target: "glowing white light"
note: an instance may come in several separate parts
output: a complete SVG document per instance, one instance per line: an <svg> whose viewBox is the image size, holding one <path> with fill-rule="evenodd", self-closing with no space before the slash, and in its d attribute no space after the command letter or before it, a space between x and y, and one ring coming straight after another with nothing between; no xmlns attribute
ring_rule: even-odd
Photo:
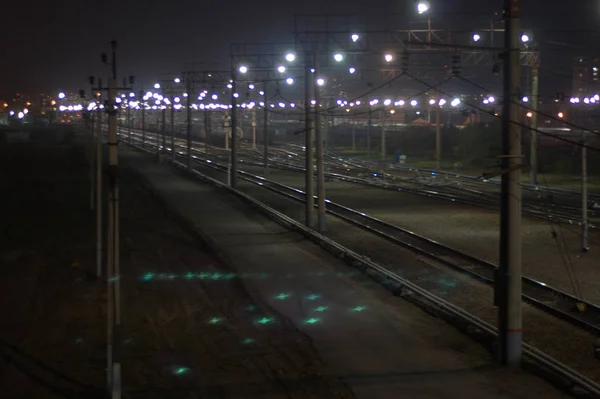
<svg viewBox="0 0 600 399"><path fill-rule="evenodd" d="M291 77L290 77L286 79L286 83L289 85L292 85L294 83L294 79Z"/></svg>
<svg viewBox="0 0 600 399"><path fill-rule="evenodd" d="M344 58L343 54L339 53L336 53L334 56L334 60L337 62L342 62Z"/></svg>
<svg viewBox="0 0 600 399"><path fill-rule="evenodd" d="M263 107L265 104L264 102L259 102L259 106Z"/></svg>
<svg viewBox="0 0 600 399"><path fill-rule="evenodd" d="M351 35L351 39L353 42L357 42L360 38L361 37L357 34L353 34Z"/></svg>
<svg viewBox="0 0 600 399"><path fill-rule="evenodd" d="M585 99L583 100L585 104L589 104L590 103L590 99L586 97L587 98L583 98Z"/></svg>
<svg viewBox="0 0 600 399"><path fill-rule="evenodd" d="M392 62L394 58L392 54L385 54L384 57L385 61L389 63L390 62Z"/></svg>
<svg viewBox="0 0 600 399"><path fill-rule="evenodd" d="M316 100L311 100L311 104L314 105L316 105Z"/></svg>
<svg viewBox="0 0 600 399"><path fill-rule="evenodd" d="M23 111L23 112L26 116L29 112L27 108L26 107Z"/></svg>
<svg viewBox="0 0 600 399"><path fill-rule="evenodd" d="M63 105L62 104L59 108L60 111L63 112L67 110L67 107ZM14 112L13 113L14 115Z"/></svg>
<svg viewBox="0 0 600 399"><path fill-rule="evenodd" d="M9 113L10 116L14 116L15 112L11 110Z"/></svg>
<svg viewBox="0 0 600 399"><path fill-rule="evenodd" d="M429 4L428 4L425 2L419 2L417 6L417 10L419 14L422 14L428 11L429 9Z"/></svg>
<svg viewBox="0 0 600 399"><path fill-rule="evenodd" d="M18 114L18 118L21 119L23 119L25 115L23 112L19 112Z"/></svg>
<svg viewBox="0 0 600 399"><path fill-rule="evenodd" d="M451 105L453 107L457 107L461 104L461 100L457 98L456 98L452 100Z"/></svg>
<svg viewBox="0 0 600 399"><path fill-rule="evenodd" d="M134 98L135 97L135 93L131 92L130 92L129 96L130 98Z"/></svg>
<svg viewBox="0 0 600 399"><path fill-rule="evenodd" d="M254 90L255 86L252 84L251 84L248 86L249 90Z"/></svg>
<svg viewBox="0 0 600 399"><path fill-rule="evenodd" d="M527 103L529 102L529 98L527 96L523 96L522 101L522 102Z"/></svg>
<svg viewBox="0 0 600 399"><path fill-rule="evenodd" d="M244 65L243 65L239 67L239 72L243 74L247 73L248 69L248 67Z"/></svg>
<svg viewBox="0 0 600 399"><path fill-rule="evenodd" d="M116 98L115 101L118 105L119 104L122 102L121 98Z"/></svg>
<svg viewBox="0 0 600 399"><path fill-rule="evenodd" d="M411 106L416 107L418 105L418 101L417 100L413 100L410 102Z"/></svg>
<svg viewBox="0 0 600 399"><path fill-rule="evenodd" d="M350 74L354 74L356 71L357 70L353 67L350 67L348 71L349 71Z"/></svg>
<svg viewBox="0 0 600 399"><path fill-rule="evenodd" d="M495 97L491 96L488 98L489 103L494 103L495 101Z"/></svg>
<svg viewBox="0 0 600 399"><path fill-rule="evenodd" d="M429 102L430 105L433 105L437 102L433 99L430 99Z"/></svg>
<svg viewBox="0 0 600 399"><path fill-rule="evenodd" d="M357 106L361 104L361 101L359 100L357 100L355 104L357 105Z"/></svg>
<svg viewBox="0 0 600 399"><path fill-rule="evenodd" d="M183 97L186 98L188 97L188 93L183 93Z"/></svg>
<svg viewBox="0 0 600 399"><path fill-rule="evenodd" d="M390 105L392 101L390 99L386 99L385 101L384 99L384 104L385 106L389 106Z"/></svg>
<svg viewBox="0 0 600 399"><path fill-rule="evenodd" d="M160 100L157 99L155 102L156 105L159 105L160 104Z"/></svg>
<svg viewBox="0 0 600 399"><path fill-rule="evenodd" d="M292 53L287 53L285 57L286 61L291 62L295 61L296 57L296 55Z"/></svg>
<svg viewBox="0 0 600 399"><path fill-rule="evenodd" d="M146 93L145 97L149 97L148 98L152 97L153 93L149 91L149 92Z"/></svg>
<svg viewBox="0 0 600 399"><path fill-rule="evenodd" d="M446 104L448 102L444 99L440 99L439 101L439 105L440 107Z"/></svg>
<svg viewBox="0 0 600 399"><path fill-rule="evenodd" d="M326 85L325 84L325 80L322 78L320 78L316 80L317 85L322 86Z"/></svg>
<svg viewBox="0 0 600 399"><path fill-rule="evenodd" d="M217 100L218 99L218 95L216 94L214 94L210 97L214 100Z"/></svg>
<svg viewBox="0 0 600 399"><path fill-rule="evenodd" d="M489 104L489 100L488 99L484 99L483 102L483 104L488 105Z"/></svg>
<svg viewBox="0 0 600 399"><path fill-rule="evenodd" d="M58 98L60 99L64 99L66 97L65 93L62 92L58 94Z"/></svg>
<svg viewBox="0 0 600 399"><path fill-rule="evenodd" d="M262 91L259 91L259 95L262 96L264 96L265 92L264 94L264 91L260 90Z"/></svg>
<svg viewBox="0 0 600 399"><path fill-rule="evenodd" d="M67 107L68 111L73 111L74 109L75 108L71 105L70 105Z"/></svg>
<svg viewBox="0 0 600 399"><path fill-rule="evenodd" d="M239 94L237 93L233 93L233 97L235 98L239 98Z"/></svg>
<svg viewBox="0 0 600 399"><path fill-rule="evenodd" d="M522 34L521 37L521 41L524 43L528 43L530 41L530 37L526 34Z"/></svg>
<svg viewBox="0 0 600 399"><path fill-rule="evenodd" d="M283 73L285 73L286 69L286 67L282 65L277 68L278 72Z"/></svg>
<svg viewBox="0 0 600 399"><path fill-rule="evenodd" d="M121 94L121 98L125 98L127 96L125 94Z"/></svg>
<svg viewBox="0 0 600 399"><path fill-rule="evenodd" d="M158 83L157 82L154 86L155 89L160 89L161 85Z"/></svg>
<svg viewBox="0 0 600 399"><path fill-rule="evenodd" d="M278 107L285 108L285 103L281 102L278 104L280 106Z"/></svg>
<svg viewBox="0 0 600 399"><path fill-rule="evenodd" d="M229 89L230 89L234 86L231 84L227 84L226 88L227 87Z"/></svg>
<svg viewBox="0 0 600 399"><path fill-rule="evenodd" d="M294 103L290 103L289 106L293 108L295 107L295 104Z"/></svg>
<svg viewBox="0 0 600 399"><path fill-rule="evenodd" d="M176 83L180 83L181 82L180 78L175 78L174 81Z"/></svg>
<svg viewBox="0 0 600 399"><path fill-rule="evenodd" d="M311 68L310 71L311 73L315 73L316 70L313 68Z"/></svg>
<svg viewBox="0 0 600 399"><path fill-rule="evenodd" d="M596 94L595 93L594 98L596 101L600 101L600 95Z"/></svg>
<svg viewBox="0 0 600 399"><path fill-rule="evenodd" d="M474 42L479 42L481 40L481 36L479 34L475 33L472 37Z"/></svg>
<svg viewBox="0 0 600 399"><path fill-rule="evenodd" d="M180 98L179 97L175 97L174 100L175 103L179 103L180 102Z"/></svg>
<svg viewBox="0 0 600 399"><path fill-rule="evenodd" d="M564 118L564 113L563 112L559 112L558 114L558 118L562 118L560 119Z"/></svg>

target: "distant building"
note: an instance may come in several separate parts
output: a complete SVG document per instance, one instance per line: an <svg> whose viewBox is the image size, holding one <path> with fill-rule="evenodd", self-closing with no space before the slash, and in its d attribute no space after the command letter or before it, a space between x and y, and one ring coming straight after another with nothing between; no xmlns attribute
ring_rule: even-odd
<svg viewBox="0 0 600 399"><path fill-rule="evenodd" d="M582 97L592 95L600 92L600 57L587 57L581 56L576 58L574 63L573 72L572 96Z"/></svg>

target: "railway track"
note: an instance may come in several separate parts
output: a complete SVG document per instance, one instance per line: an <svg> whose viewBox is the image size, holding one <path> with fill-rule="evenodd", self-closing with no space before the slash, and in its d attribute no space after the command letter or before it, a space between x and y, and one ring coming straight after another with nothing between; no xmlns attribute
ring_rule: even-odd
<svg viewBox="0 0 600 399"><path fill-rule="evenodd" d="M495 285L495 274L498 269L496 265L452 248L445 245L384 221L334 202L327 200L327 213L398 245L427 257L487 285ZM522 280L523 288L523 300L543 311L565 320L571 324L600 336L600 306L590 303L554 288L540 281L524 276ZM304 191L243 171L239 171L240 178L277 194L298 202L305 203L306 195ZM228 167L213 160L208 161L196 155L193 160L199 165L213 169L223 173L228 173ZM182 153L176 153L178 157L185 159L186 155ZM194 150L196 154L204 156L202 152Z"/></svg>
<svg viewBox="0 0 600 399"><path fill-rule="evenodd" d="M493 285L497 266L414 233L350 208L327 200L328 213L398 245L404 247L445 265L461 273L471 277L485 284ZM523 300L528 303L544 311L600 336L600 307L549 286L542 282L523 276ZM291 187L245 172L240 172L240 178L270 191L298 202L305 203L305 193L298 189ZM194 160L199 164L226 173L228 167L214 162L208 163L204 160L198 158ZM585 310L579 311L579 306Z"/></svg>
<svg viewBox="0 0 600 399"><path fill-rule="evenodd" d="M325 165L327 178L358 184L378 187L384 189L408 193L451 202L494 210L499 208L499 193L482 190L481 185L486 183L478 183L450 180L444 180L451 174L445 173L446 178L426 181L415 177L403 178L389 173L385 170L374 170L353 160L343 159L332 162L336 158L328 154ZM525 200L523 204L523 213L528 216L564 224L581 224L581 209L572 205L570 201L553 202L552 198L553 192L543 192L524 185ZM303 154L283 148L277 148L271 152L270 167L291 172L305 173ZM241 150L239 163L251 167L262 167L263 158L261 152L250 150ZM197 148L208 148L211 152L211 158L227 162L229 151L218 147L207 146L203 143L195 143ZM594 230L598 227L595 220L600 214L591 207L589 214L589 228ZM147 137L154 139L145 145L155 146L156 134L147 133ZM175 145L179 148L186 148L181 139L175 139ZM203 154L202 150L194 149L195 154ZM140 136L138 132L134 132L134 136ZM294 149L301 146L292 145ZM167 139L167 146L171 145Z"/></svg>

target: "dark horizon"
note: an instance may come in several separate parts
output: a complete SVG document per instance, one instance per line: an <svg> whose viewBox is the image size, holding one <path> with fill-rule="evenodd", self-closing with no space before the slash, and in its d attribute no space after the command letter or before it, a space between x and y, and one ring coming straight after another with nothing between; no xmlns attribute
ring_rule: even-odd
<svg viewBox="0 0 600 399"><path fill-rule="evenodd" d="M413 10L413 1L370 1L368 8L356 0L329 0L326 6L315 0L310 0L290 5L264 0L253 2L251 6L244 2L227 2L211 0L203 4L185 0L170 3L153 2L150 6L139 0L133 0L123 4L112 0L96 5L90 1L65 0L60 7L36 0L31 5L11 4L9 14L13 17L6 21L5 36L1 49L5 62L0 65L0 93L25 92L46 92L87 88L87 76L104 74L99 55L108 49L110 40L118 40L119 75L135 75L138 82L147 83L156 79L161 74L179 72L184 62L216 60L226 62L230 43L244 41L293 41L293 16L300 13L343 13L404 14L415 20L419 18ZM543 40L555 46L569 45L563 50L542 55L550 60L546 64L563 73L569 73L572 57L582 51L572 47L592 42L599 35L595 27L600 19L600 8L592 3L577 5L576 9L564 11L564 2L532 0L524 2L523 27L545 32ZM432 19L472 19L501 11L502 1L432 0ZM579 32L567 34L557 31L574 29Z"/></svg>

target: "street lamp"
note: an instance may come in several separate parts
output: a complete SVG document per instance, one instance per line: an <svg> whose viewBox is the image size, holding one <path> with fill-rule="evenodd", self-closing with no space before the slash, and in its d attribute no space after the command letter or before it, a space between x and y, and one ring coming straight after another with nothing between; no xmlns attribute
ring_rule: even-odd
<svg viewBox="0 0 600 399"><path fill-rule="evenodd" d="M290 77L286 79L286 83L289 85L293 85L294 81L295 80L291 77Z"/></svg>
<svg viewBox="0 0 600 399"><path fill-rule="evenodd" d="M157 82L154 86L155 89L160 89L161 85L158 83Z"/></svg>
<svg viewBox="0 0 600 399"><path fill-rule="evenodd" d="M180 83L181 82L180 78L175 78L174 81L176 83Z"/></svg>
<svg viewBox="0 0 600 399"><path fill-rule="evenodd" d="M326 85L325 84L325 80L322 78L318 78L316 81L317 85L322 86Z"/></svg>
<svg viewBox="0 0 600 399"><path fill-rule="evenodd" d="M390 62L392 62L394 58L392 54L385 54L384 57L385 61L389 63Z"/></svg>
<svg viewBox="0 0 600 399"><path fill-rule="evenodd" d="M351 35L351 39L353 42L357 42L360 38L361 37L357 34L353 34Z"/></svg>
<svg viewBox="0 0 600 399"><path fill-rule="evenodd" d="M286 61L291 62L295 61L296 57L296 55L292 53L287 53L285 57Z"/></svg>
<svg viewBox="0 0 600 399"><path fill-rule="evenodd" d="M286 67L282 65L278 67L278 72L283 73L285 73L286 69Z"/></svg>
<svg viewBox="0 0 600 399"><path fill-rule="evenodd" d="M445 99L440 99L439 102L439 106L441 107L447 103Z"/></svg>
<svg viewBox="0 0 600 399"><path fill-rule="evenodd" d="M58 98L60 99L64 99L66 95L64 94L66 93L62 92L58 94Z"/></svg>
<svg viewBox="0 0 600 399"><path fill-rule="evenodd" d="M350 67L348 70L350 74L354 74L356 71L357 70L353 67Z"/></svg>
<svg viewBox="0 0 600 399"><path fill-rule="evenodd" d="M527 43L531 40L529 36L530 35L528 35L524 33L521 36L521 40L523 43Z"/></svg>
<svg viewBox="0 0 600 399"><path fill-rule="evenodd" d="M472 37L473 41L475 42L479 42L481 40L481 36L477 33L474 33Z"/></svg>
<svg viewBox="0 0 600 399"><path fill-rule="evenodd" d="M248 67L244 65L243 65L239 67L239 72L243 74L246 74L248 71Z"/></svg>
<svg viewBox="0 0 600 399"><path fill-rule="evenodd" d="M457 98L456 98L452 100L451 105L453 107L457 107L461 104L461 100Z"/></svg>
<svg viewBox="0 0 600 399"><path fill-rule="evenodd" d="M529 98L527 96L523 96L522 101L522 102L527 103L529 102Z"/></svg>
<svg viewBox="0 0 600 399"><path fill-rule="evenodd" d="M410 102L411 106L416 107L418 105L418 101L417 100L413 100Z"/></svg>
<svg viewBox="0 0 600 399"><path fill-rule="evenodd" d="M337 62L342 62L344 58L343 54L339 53L336 53L334 56L334 60Z"/></svg>
<svg viewBox="0 0 600 399"><path fill-rule="evenodd" d="M417 10L419 14L423 14L429 11L430 7L429 2L424 1L420 1L417 5Z"/></svg>

